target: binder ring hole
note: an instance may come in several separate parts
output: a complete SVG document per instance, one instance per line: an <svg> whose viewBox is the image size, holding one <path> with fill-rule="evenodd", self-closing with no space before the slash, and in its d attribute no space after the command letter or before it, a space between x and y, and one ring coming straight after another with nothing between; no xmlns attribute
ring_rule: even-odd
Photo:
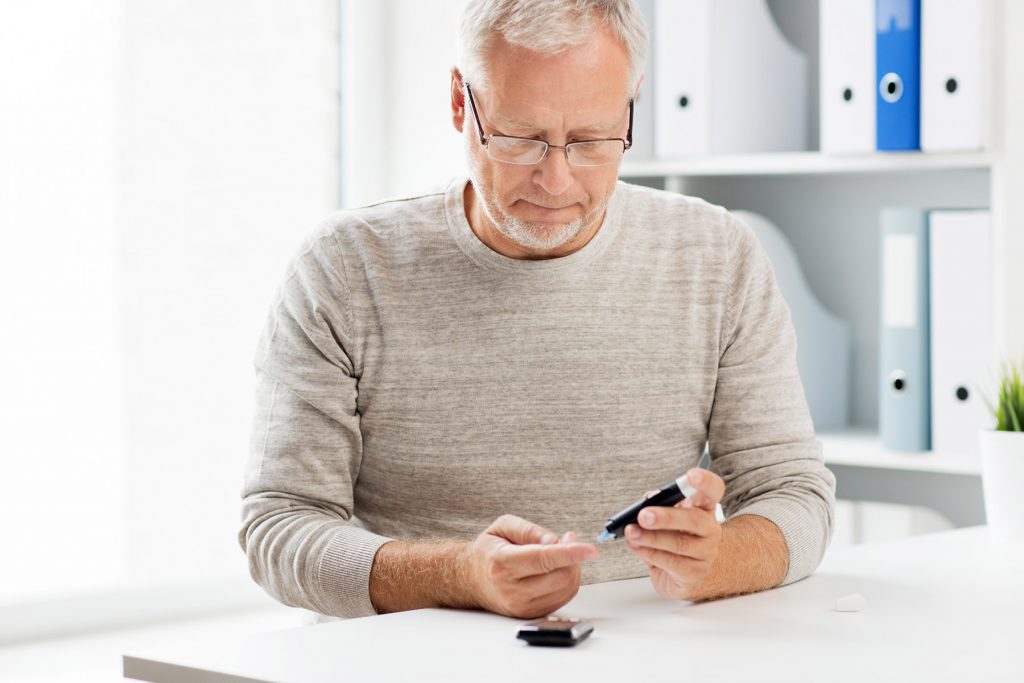
<svg viewBox="0 0 1024 683"><path fill-rule="evenodd" d="M961 386L957 388L955 394L957 399L962 402L967 400L969 397L969 390L965 387Z"/></svg>
<svg viewBox="0 0 1024 683"><path fill-rule="evenodd" d="M845 88L843 92L843 100L847 102L851 101L853 98L853 91L849 88Z"/></svg>
<svg viewBox="0 0 1024 683"><path fill-rule="evenodd" d="M896 103L901 99L904 87L902 80L898 74L891 72L882 77L879 88L883 100L889 103Z"/></svg>
<svg viewBox="0 0 1024 683"><path fill-rule="evenodd" d="M680 108L687 108L689 103L688 96L682 95L679 99L679 104Z"/></svg>
<svg viewBox="0 0 1024 683"><path fill-rule="evenodd" d="M945 87L947 92L952 94L957 90L958 84L956 78L950 78L945 82Z"/></svg>
<svg viewBox="0 0 1024 683"><path fill-rule="evenodd" d="M895 394L902 394L906 392L907 386L906 377L904 373L900 372L894 372L889 376L890 386Z"/></svg>

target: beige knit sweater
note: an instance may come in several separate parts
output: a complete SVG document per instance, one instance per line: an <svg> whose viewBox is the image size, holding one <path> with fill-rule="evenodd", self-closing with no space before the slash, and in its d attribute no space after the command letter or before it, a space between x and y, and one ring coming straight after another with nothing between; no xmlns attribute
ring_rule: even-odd
<svg viewBox="0 0 1024 683"><path fill-rule="evenodd" d="M707 441L714 471L725 479L725 515L756 514L775 522L789 543L788 583L812 573L830 540L835 480L822 462L796 368L794 331L768 262L751 231L722 209L701 200L618 183L600 231L585 247L568 257L536 261L510 259L490 250L473 235L463 210L463 178L444 191L336 213L312 236L294 259L270 313L256 356L258 387L251 453L245 476L240 540L255 580L278 601L331 616L372 615L368 586L373 554L388 539L472 538L504 512L518 515L556 531L593 539L611 514L697 464ZM602 557L582 568L585 583L646 575L646 568L618 542L601 546Z"/></svg>

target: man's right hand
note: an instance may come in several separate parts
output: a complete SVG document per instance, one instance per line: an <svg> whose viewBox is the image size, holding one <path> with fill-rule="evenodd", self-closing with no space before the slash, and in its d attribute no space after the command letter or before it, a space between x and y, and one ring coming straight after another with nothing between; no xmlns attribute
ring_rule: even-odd
<svg viewBox="0 0 1024 683"><path fill-rule="evenodd" d="M534 618L549 614L569 602L578 592L580 585L580 564L585 561L597 559L600 553L595 545L576 541L571 531L561 538L540 526L513 515L503 515L463 549L460 555L466 587L470 590L478 606L486 610L518 618Z"/></svg>

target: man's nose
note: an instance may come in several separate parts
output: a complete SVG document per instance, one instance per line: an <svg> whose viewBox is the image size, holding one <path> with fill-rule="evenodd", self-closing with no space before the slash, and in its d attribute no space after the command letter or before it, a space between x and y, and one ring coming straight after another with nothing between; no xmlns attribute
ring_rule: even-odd
<svg viewBox="0 0 1024 683"><path fill-rule="evenodd" d="M569 163L565 149L549 148L548 152L545 157L537 166L534 180L550 195L555 196L560 195L569 189L574 182L573 169Z"/></svg>

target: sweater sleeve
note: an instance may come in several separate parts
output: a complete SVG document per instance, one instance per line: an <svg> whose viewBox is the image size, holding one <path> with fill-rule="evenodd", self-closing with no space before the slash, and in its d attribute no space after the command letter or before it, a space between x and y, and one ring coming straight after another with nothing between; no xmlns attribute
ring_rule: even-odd
<svg viewBox="0 0 1024 683"><path fill-rule="evenodd" d="M788 308L776 284L770 261L751 230L730 216L734 238L729 267L727 310L720 341L721 354L709 430L710 467L725 480L726 491L722 504L726 517L748 514L762 516L777 525L788 543L789 562L783 585L804 578L816 569L831 539L835 500L835 478L824 465L820 443L816 441L796 362L796 339Z"/></svg>
<svg viewBox="0 0 1024 683"><path fill-rule="evenodd" d="M293 263L258 344L255 362L257 377L255 414L243 491L242 520L239 542L246 554L252 578L279 602L333 616L362 616L376 613L369 598L369 574L376 550L390 539L371 533L354 522L354 485L359 473L362 445L357 406L357 370L352 358L353 339L344 267L333 233L316 236Z"/></svg>

